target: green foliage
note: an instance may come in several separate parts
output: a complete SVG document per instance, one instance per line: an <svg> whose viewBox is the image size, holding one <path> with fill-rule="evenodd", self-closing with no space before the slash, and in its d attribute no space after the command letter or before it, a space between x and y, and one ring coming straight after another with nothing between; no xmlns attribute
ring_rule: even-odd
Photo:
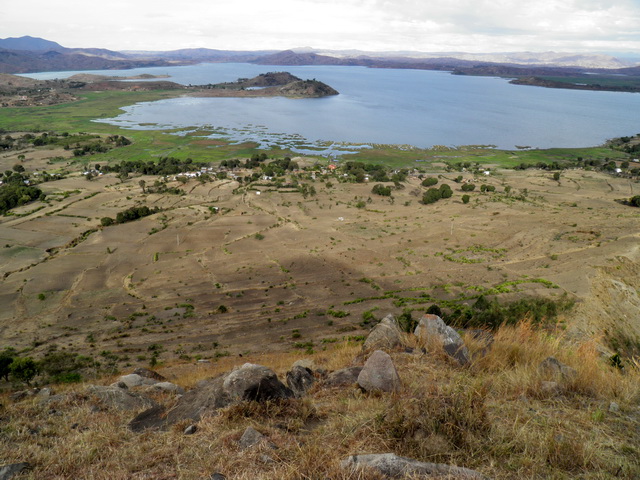
<svg viewBox="0 0 640 480"><path fill-rule="evenodd" d="M528 319L537 324L546 324L554 321L559 313L569 310L573 306L573 302L563 296L559 299L539 298L525 298L506 304L500 304L497 299L490 300L481 294L472 307L464 306L457 306L449 315L445 315L447 322L462 328L480 328L484 327L495 329L502 325L514 325L524 320Z"/></svg>
<svg viewBox="0 0 640 480"><path fill-rule="evenodd" d="M405 309L402 314L398 315L398 323L402 331L408 333L412 333L415 329L417 325L418 321L412 317L412 313L411 310Z"/></svg>
<svg viewBox="0 0 640 480"><path fill-rule="evenodd" d="M124 223L138 219L158 212L160 210L156 207L151 209L146 206L139 206L135 207L132 207L117 214L115 222L119 224Z"/></svg>
<svg viewBox="0 0 640 480"><path fill-rule="evenodd" d="M423 194L422 203L425 204L431 204L436 202L442 198L441 192L439 189L435 188L430 188Z"/></svg>
<svg viewBox="0 0 640 480"><path fill-rule="evenodd" d="M421 185L427 187L433 186L437 184L438 183L438 179L435 177L427 177L422 181Z"/></svg>
<svg viewBox="0 0 640 480"><path fill-rule="evenodd" d="M0 354L0 378L4 378L7 382L9 379L10 367L14 360L16 356L16 351L12 348L5 348Z"/></svg>
<svg viewBox="0 0 640 480"><path fill-rule="evenodd" d="M440 187L441 198L449 198L453 195L453 191L449 185L447 184L442 184Z"/></svg>
<svg viewBox="0 0 640 480"><path fill-rule="evenodd" d="M20 174L10 175L8 182L1 186L0 187L0 214L3 214L16 206L20 206L40 198L42 192L39 188L25 185ZM13 179L19 180L15 183Z"/></svg>
<svg viewBox="0 0 640 480"><path fill-rule="evenodd" d="M110 217L102 217L100 221L102 226L109 226L115 223L114 219Z"/></svg>
<svg viewBox="0 0 640 480"><path fill-rule="evenodd" d="M332 316L336 318L343 318L350 315L350 313L345 311L329 309L326 313L331 316Z"/></svg>
<svg viewBox="0 0 640 480"><path fill-rule="evenodd" d="M470 200L470 196L467 194L466 194L461 197L462 201L464 204L468 204Z"/></svg>
<svg viewBox="0 0 640 480"><path fill-rule="evenodd" d="M381 184L376 184L372 189L372 193L383 196L391 196L391 194L392 190L390 186L385 186Z"/></svg>
<svg viewBox="0 0 640 480"><path fill-rule="evenodd" d="M637 195L630 198L629 203L632 206L636 207L640 207L640 195Z"/></svg>
<svg viewBox="0 0 640 480"><path fill-rule="evenodd" d="M39 363L41 371L49 376L49 381L57 383L73 383L81 381L82 377L79 371L92 365L93 363L92 359L69 352L60 351L48 353Z"/></svg>
<svg viewBox="0 0 640 480"><path fill-rule="evenodd" d="M24 382L28 385L39 372L38 363L30 357L25 357L23 358L15 358L9 367L12 378L18 381Z"/></svg>
<svg viewBox="0 0 640 480"><path fill-rule="evenodd" d="M475 184L470 183L466 183L462 185L461 190L466 192L470 192L474 190L475 190L476 186Z"/></svg>

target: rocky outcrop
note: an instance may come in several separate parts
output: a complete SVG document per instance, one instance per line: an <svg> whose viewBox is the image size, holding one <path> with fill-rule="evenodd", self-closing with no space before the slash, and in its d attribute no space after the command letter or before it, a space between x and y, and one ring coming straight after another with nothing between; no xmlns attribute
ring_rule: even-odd
<svg viewBox="0 0 640 480"><path fill-rule="evenodd" d="M538 368L538 370L542 375L556 379L569 380L573 379L577 374L576 370L561 362L551 355L541 362Z"/></svg>
<svg viewBox="0 0 640 480"><path fill-rule="evenodd" d="M395 318L391 313L382 319L371 331L364 342L363 351L371 351L381 349L386 350L390 350L400 346L404 343L402 339L403 334Z"/></svg>
<svg viewBox="0 0 640 480"><path fill-rule="evenodd" d="M382 454L375 454L353 455L345 459L341 462L341 466L346 470L372 469L377 471L387 478L399 479L402 478L425 479L430 478L453 478L463 480L488 480L488 478L476 471L451 465L421 462L416 460L398 456L392 453L386 453Z"/></svg>
<svg viewBox="0 0 640 480"><path fill-rule="evenodd" d="M356 383L359 375L363 368L364 367L358 366L354 366L335 371L328 375L328 376L324 382L324 385L328 387L336 387L347 386L352 385Z"/></svg>
<svg viewBox="0 0 640 480"><path fill-rule="evenodd" d="M460 335L452 328L446 325L442 319L437 315L427 314L421 318L414 332L419 341L429 344L435 343L441 345L444 351L451 357L457 360L460 365L467 365L470 361L469 353Z"/></svg>
<svg viewBox="0 0 640 480"><path fill-rule="evenodd" d="M293 392L281 382L273 371L266 367L248 363L237 369L220 377L198 383L197 387L183 395L176 403L174 407L168 410L161 407L153 407L135 417L129 424L130 429L137 432L149 429L163 429L181 420L190 420L197 423L206 414L210 414L220 408L245 401L252 401L263 402L269 400L283 399L293 397Z"/></svg>
<svg viewBox="0 0 640 480"><path fill-rule="evenodd" d="M109 408L113 408L119 410L125 410L129 411L136 410L140 410L146 408L153 408L157 407L156 402L145 396L114 386L89 386L86 392L98 399L102 403Z"/></svg>
<svg viewBox="0 0 640 480"><path fill-rule="evenodd" d="M287 372L286 377L287 386L290 388L296 397L301 397L312 387L315 382L315 379L311 370L301 366L294 366L291 371Z"/></svg>

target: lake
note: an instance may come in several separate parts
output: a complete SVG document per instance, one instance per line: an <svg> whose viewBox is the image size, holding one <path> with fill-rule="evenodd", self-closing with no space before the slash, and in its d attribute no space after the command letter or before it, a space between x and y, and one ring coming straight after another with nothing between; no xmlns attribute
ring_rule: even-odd
<svg viewBox="0 0 640 480"><path fill-rule="evenodd" d="M262 149L274 145L292 148L295 152L334 155L373 144L409 145L426 148L431 146L492 145L505 149L526 146L538 148L597 146L610 138L640 133L640 94L556 89L512 85L500 78L451 75L447 72L332 66L268 66L226 63L171 67L142 68L124 71L96 71L87 73L114 75L136 75L144 73L171 76L169 80L188 85L226 82L271 71L287 71L304 79L315 78L337 89L341 95L316 99L260 98L205 98L185 97L142 103L123 108L126 112L115 118L98 120L129 129L184 129L177 134L184 134L196 128L214 131L210 138L227 138L234 142L257 141ZM63 78L79 72L47 72L28 75L34 78Z"/></svg>

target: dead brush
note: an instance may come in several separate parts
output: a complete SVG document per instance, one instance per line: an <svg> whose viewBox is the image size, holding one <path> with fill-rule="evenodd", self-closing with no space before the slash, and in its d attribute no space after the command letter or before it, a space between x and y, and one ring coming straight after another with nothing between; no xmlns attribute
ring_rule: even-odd
<svg viewBox="0 0 640 480"><path fill-rule="evenodd" d="M308 422L319 420L320 416L317 410L309 398L291 399L273 400L261 403L253 401L249 402L245 402L228 407L221 410L218 416L219 422L223 424L236 424L248 419L264 422L277 422L287 430L293 432L298 431L305 426Z"/></svg>
<svg viewBox="0 0 640 480"><path fill-rule="evenodd" d="M463 450L470 453L476 450L482 442L482 438L488 435L492 427L485 405L487 392L483 387L475 388L471 385L462 385L454 383L447 385L430 384L425 390L412 392L409 396L400 397L389 403L385 409L377 415L374 421L374 427L379 433L392 441L395 452L404 456L433 461L433 457L442 461L450 461L452 452Z"/></svg>

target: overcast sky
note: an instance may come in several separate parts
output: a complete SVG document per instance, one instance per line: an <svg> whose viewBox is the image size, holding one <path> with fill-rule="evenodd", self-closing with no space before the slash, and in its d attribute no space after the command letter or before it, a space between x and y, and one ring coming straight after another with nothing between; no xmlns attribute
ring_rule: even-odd
<svg viewBox="0 0 640 480"><path fill-rule="evenodd" d="M377 51L408 50L428 52L464 51L469 52L543 51L586 52L640 52L640 0L438 0L171 0L66 0L62 2L35 0L6 1L2 5L0 19L0 37L36 36L57 42L66 47L96 47L117 50L167 50L196 47L249 50L264 49L283 49L307 46L323 49L356 49Z"/></svg>

